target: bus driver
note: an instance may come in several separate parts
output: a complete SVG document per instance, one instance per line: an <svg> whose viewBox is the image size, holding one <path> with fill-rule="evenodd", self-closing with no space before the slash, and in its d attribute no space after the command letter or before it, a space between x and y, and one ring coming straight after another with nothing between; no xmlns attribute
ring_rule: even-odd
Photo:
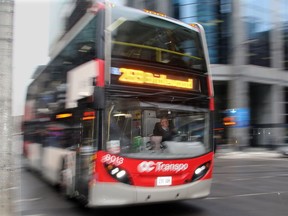
<svg viewBox="0 0 288 216"><path fill-rule="evenodd" d="M169 126L169 122L168 118L164 117L163 116L160 120L160 122L156 123L153 131L153 135L156 136L162 136L162 141L164 141L171 140L174 134L175 136L176 132Z"/></svg>

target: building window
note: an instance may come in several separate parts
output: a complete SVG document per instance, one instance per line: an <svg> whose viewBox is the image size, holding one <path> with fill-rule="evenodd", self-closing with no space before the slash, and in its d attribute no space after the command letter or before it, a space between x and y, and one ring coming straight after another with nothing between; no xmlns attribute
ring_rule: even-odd
<svg viewBox="0 0 288 216"><path fill-rule="evenodd" d="M249 64L267 67L271 66L270 38L272 27L271 18L271 14L273 14L273 7L270 0L263 0L260 5L258 0L243 0L243 20L246 26L248 50L249 50L248 56L248 60Z"/></svg>
<svg viewBox="0 0 288 216"><path fill-rule="evenodd" d="M283 32L284 36L284 70L288 70L288 22L285 27L284 25L284 34Z"/></svg>
<svg viewBox="0 0 288 216"><path fill-rule="evenodd" d="M279 5L280 12L279 10L281 22L282 26L281 26L283 37L282 35L284 48L283 55L283 66L284 70L288 71L288 15L287 10L288 12L288 7L287 0L280 0L280 7Z"/></svg>
<svg viewBox="0 0 288 216"><path fill-rule="evenodd" d="M173 14L175 18L187 23L197 22L203 25L204 29L205 29L209 52L210 58L210 62L213 64L228 64L228 59L229 53L227 52L229 44L231 32L229 27L230 25L229 23L231 11L231 0L173 0L173 6L174 10Z"/></svg>

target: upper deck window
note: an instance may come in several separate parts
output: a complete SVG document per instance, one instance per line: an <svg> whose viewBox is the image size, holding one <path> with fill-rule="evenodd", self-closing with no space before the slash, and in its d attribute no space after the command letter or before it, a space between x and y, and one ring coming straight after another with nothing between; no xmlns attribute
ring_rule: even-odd
<svg viewBox="0 0 288 216"><path fill-rule="evenodd" d="M111 24L108 28L112 33L112 57L122 58L145 61L152 63L174 66L190 69L194 69L205 73L207 70L200 34L197 30L185 26L174 21L159 17L143 12L127 8L112 8L112 19Z"/></svg>

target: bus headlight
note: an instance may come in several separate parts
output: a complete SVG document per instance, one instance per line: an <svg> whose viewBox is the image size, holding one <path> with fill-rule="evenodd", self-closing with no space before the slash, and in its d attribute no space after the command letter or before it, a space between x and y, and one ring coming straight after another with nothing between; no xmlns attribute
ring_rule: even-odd
<svg viewBox="0 0 288 216"><path fill-rule="evenodd" d="M130 180L130 178L129 174L125 170L118 167L114 165L110 164L104 164L105 167L107 172L109 173L109 175L118 181L126 184L130 184L131 186L132 182Z"/></svg>
<svg viewBox="0 0 288 216"><path fill-rule="evenodd" d="M192 178L192 182L195 181L196 181L202 178L207 172L208 171L211 164L210 160L209 162L207 162L201 165L195 169L194 174Z"/></svg>

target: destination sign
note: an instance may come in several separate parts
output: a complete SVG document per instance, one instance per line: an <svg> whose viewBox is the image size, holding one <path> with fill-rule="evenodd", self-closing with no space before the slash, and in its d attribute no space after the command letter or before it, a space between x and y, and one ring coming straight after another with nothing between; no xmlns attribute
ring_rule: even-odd
<svg viewBox="0 0 288 216"><path fill-rule="evenodd" d="M155 73L147 71L140 70L128 68L113 68L112 73L112 74L116 74L119 75L118 81L126 83L136 84L149 85L172 88L184 89L188 89L193 90L195 87L195 79L191 78L185 78L178 76L170 76L165 74L159 73Z"/></svg>

